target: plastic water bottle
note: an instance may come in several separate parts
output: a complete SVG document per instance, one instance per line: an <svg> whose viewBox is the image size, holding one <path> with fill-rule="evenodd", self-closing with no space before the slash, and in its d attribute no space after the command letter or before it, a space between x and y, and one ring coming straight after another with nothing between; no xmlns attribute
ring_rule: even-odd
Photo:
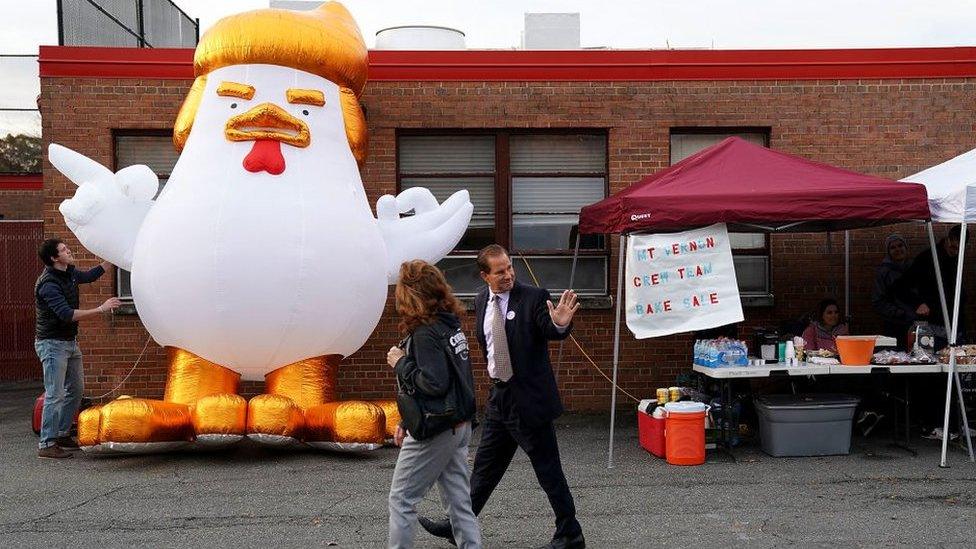
<svg viewBox="0 0 976 549"><path fill-rule="evenodd" d="M709 346L708 357L708 362L710 367L720 367L719 345L713 340Z"/></svg>

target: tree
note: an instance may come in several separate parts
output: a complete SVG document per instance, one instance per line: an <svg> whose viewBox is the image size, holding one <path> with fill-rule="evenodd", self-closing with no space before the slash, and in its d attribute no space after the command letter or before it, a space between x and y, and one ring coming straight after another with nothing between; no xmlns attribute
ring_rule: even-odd
<svg viewBox="0 0 976 549"><path fill-rule="evenodd" d="M0 141L0 173L41 173L41 153L42 147L40 138L21 134L15 135L9 134Z"/></svg>

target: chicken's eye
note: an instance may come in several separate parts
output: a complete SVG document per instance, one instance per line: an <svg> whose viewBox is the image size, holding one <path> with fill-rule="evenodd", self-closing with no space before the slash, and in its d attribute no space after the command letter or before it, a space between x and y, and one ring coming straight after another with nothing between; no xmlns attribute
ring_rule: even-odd
<svg viewBox="0 0 976 549"><path fill-rule="evenodd" d="M238 105L236 102L235 103L231 103L230 108L232 109L236 109Z"/></svg>
<svg viewBox="0 0 976 549"><path fill-rule="evenodd" d="M303 115L307 116L309 115L309 111L307 109L303 109L302 112Z"/></svg>

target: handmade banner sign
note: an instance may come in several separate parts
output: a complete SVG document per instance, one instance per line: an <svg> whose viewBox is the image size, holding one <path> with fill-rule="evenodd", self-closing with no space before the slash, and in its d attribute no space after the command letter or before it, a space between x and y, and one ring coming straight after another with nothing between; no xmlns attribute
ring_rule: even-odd
<svg viewBox="0 0 976 549"><path fill-rule="evenodd" d="M440 204L427 189L415 188L380 198L373 217L358 169L366 157L366 126L359 100L367 80L367 49L354 20L341 3L329 2L309 11L262 9L229 16L215 23L201 39L194 56L195 78L174 125L174 144L182 153L159 197L157 176L146 166L127 167L115 173L80 154L53 144L49 161L79 187L74 195L59 206L68 227L91 252L131 271L131 287L139 318L157 343L168 348L169 373L163 400L120 399L85 412L79 436L88 450L155 451L186 443L221 445L246 437L270 445L300 444L337 449L377 448L391 431L387 418L389 403L335 402L336 369L341 359L358 350L375 329L402 261L419 259L436 262L454 247L467 227L473 209L467 191L459 191ZM236 395L240 379L264 379L266 392L247 401Z"/></svg>
<svg viewBox="0 0 976 549"><path fill-rule="evenodd" d="M633 235L628 238L625 281L626 287L626 320L629 329L640 339L715 327L742 321L743 316L726 224L717 224L705 228L678 233L646 235Z"/></svg>

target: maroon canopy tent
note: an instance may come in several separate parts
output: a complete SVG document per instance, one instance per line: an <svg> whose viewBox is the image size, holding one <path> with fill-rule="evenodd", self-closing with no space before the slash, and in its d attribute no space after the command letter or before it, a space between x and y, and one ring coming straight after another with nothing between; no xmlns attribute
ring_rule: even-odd
<svg viewBox="0 0 976 549"><path fill-rule="evenodd" d="M926 188L919 184L901 182L857 173L755 145L738 138L730 137L601 201L580 209L579 234L620 233L608 468L612 467L617 375L619 362L620 323L626 234L641 232L666 232L690 229L725 222L731 232L815 232L841 230L909 221L928 221L930 217ZM570 280L571 287L575 271L575 258ZM849 265L845 265L845 279L849 278ZM577 234L576 250L578 255L579 238Z"/></svg>
<svg viewBox="0 0 976 549"><path fill-rule="evenodd" d="M925 187L857 173L755 145L735 137L730 137L601 201L583 208L580 213L579 232L584 234L682 230L723 222L728 224L730 230L815 232L846 229L930 218Z"/></svg>

